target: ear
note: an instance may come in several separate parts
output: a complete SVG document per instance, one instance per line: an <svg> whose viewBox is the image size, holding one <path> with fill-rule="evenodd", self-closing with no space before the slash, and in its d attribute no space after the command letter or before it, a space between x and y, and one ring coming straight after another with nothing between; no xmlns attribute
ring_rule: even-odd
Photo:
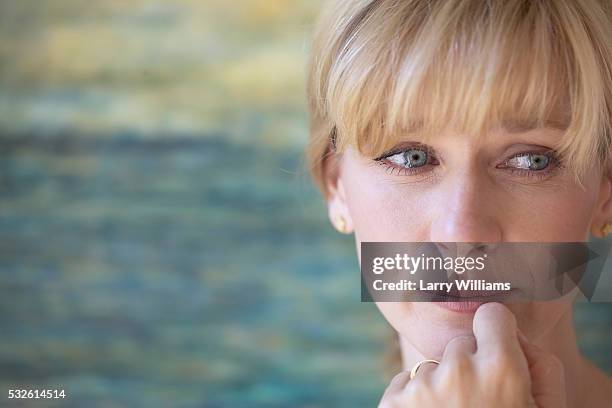
<svg viewBox="0 0 612 408"><path fill-rule="evenodd" d="M327 157L324 167L324 174L327 191L327 196L326 198L329 218L332 224L339 232L346 233L351 233L353 230L353 221L350 215L349 209L347 205L346 194L343 183L341 170L342 158L342 154L335 153ZM345 224L343 230L339 220L343 219Z"/></svg>
<svg viewBox="0 0 612 408"><path fill-rule="evenodd" d="M591 234L598 238L604 238L605 236L602 231L602 227L608 223L612 223L612 169L608 169L607 174L603 175L600 185L599 194L595 211L591 226Z"/></svg>

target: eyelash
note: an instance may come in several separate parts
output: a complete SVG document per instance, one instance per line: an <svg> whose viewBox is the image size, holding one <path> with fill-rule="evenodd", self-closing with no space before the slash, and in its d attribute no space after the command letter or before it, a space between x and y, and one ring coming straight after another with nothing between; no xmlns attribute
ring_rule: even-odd
<svg viewBox="0 0 612 408"><path fill-rule="evenodd" d="M382 155L374 160L378 162L379 165L385 166L385 172L390 171L390 174L393 174L393 171L397 169L398 171L397 176L402 172L406 176L416 175L424 172L431 163L429 162L430 158L434 157L435 163L432 164L438 164L438 162L433 155L433 151L426 146L420 145L413 145L409 146L395 149ZM419 149L425 151L427 155L428 160L427 164L423 166L410 168L398 166L389 162L386 159L397 154L405 152L411 149Z"/></svg>
<svg viewBox="0 0 612 408"><path fill-rule="evenodd" d="M405 147L388 152L379 157L374 159L379 164L385 166L385 171L390 171L391 175L396 168L398 171L397 176L402 172L405 176L416 175L427 170L428 166L440 163L432 156L432 150L426 147L417 145ZM542 170L531 170L509 166L500 168L509 172L513 175L540 180L545 178L554 172L564 167L558 155L553 149L545 152L537 151L531 151L521 152L513 155L504 160L503 164L507 163L514 158L522 156L527 156L531 154L546 155L550 161L547 167ZM399 166L388 161L386 159L397 154L405 152L411 149L420 149L426 152L428 163L422 166L412 168ZM431 156L436 163L429 163Z"/></svg>
<svg viewBox="0 0 612 408"><path fill-rule="evenodd" d="M423 168L427 166L423 166L416 168L409 168L396 166L384 161L382 161L378 164L385 166L385 171L389 171L391 175L392 173L393 175L393 171L397 169L398 171L397 175L399 175L401 171L402 173L407 176L414 175L424 172Z"/></svg>
<svg viewBox="0 0 612 408"><path fill-rule="evenodd" d="M549 160L548 166L542 170L532 170L512 167L510 166L504 167L501 169L508 171L513 175L517 175L521 177L534 178L532 179L541 180L546 178L560 169L563 168L562 162L557 152L553 150L543 152L541 151L530 151L517 153L506 159L503 164L507 163L514 158L522 156L527 156L531 154L546 155Z"/></svg>

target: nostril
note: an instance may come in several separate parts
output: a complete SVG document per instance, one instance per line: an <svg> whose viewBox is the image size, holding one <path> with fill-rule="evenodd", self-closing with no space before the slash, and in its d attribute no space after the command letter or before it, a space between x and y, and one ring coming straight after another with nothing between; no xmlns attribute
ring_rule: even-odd
<svg viewBox="0 0 612 408"><path fill-rule="evenodd" d="M450 244L452 243L446 242L434 242L435 247L441 252L448 252L450 249Z"/></svg>
<svg viewBox="0 0 612 408"><path fill-rule="evenodd" d="M449 249L449 245L448 247L447 243L443 242L436 242L436 246L440 248L440 249L447 250Z"/></svg>
<svg viewBox="0 0 612 408"><path fill-rule="evenodd" d="M473 248L480 251L484 251L489 246L485 243L475 243L473 246Z"/></svg>
<svg viewBox="0 0 612 408"><path fill-rule="evenodd" d="M492 251L496 249L498 247L499 243L497 242L488 242L486 243L478 243L478 245L475 245L475 248L480 251Z"/></svg>

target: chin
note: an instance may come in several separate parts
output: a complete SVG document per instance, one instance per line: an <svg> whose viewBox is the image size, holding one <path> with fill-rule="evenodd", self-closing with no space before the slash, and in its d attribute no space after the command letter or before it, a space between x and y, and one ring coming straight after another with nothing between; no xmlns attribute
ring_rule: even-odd
<svg viewBox="0 0 612 408"><path fill-rule="evenodd" d="M402 325L400 333L407 340L425 357L436 357L441 358L448 342L452 339L459 336L473 335L472 324L475 311L465 310L453 310L436 303L421 302L410 304L411 314L406 317L406 324Z"/></svg>
<svg viewBox="0 0 612 408"><path fill-rule="evenodd" d="M437 358L442 356L447 343L454 337L472 335L472 323L475 312L456 311L450 310L434 303L424 302L401 303L382 302L376 304L388 321L398 333L426 358Z"/></svg>
<svg viewBox="0 0 612 408"><path fill-rule="evenodd" d="M442 357L447 344L452 338L460 336L473 335L473 320L475 311L458 311L443 307L439 304L424 302L415 302L411 303L379 303L378 307L395 330L419 352L426 358L435 358ZM509 303L505 304L516 317L518 327L529 339L536 340L553 328L564 315L571 311L572 303L566 301L545 302Z"/></svg>

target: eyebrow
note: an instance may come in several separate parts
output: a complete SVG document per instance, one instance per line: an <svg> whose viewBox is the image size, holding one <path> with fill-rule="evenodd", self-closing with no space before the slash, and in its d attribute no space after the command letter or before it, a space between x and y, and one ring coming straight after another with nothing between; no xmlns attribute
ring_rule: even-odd
<svg viewBox="0 0 612 408"><path fill-rule="evenodd" d="M532 121L518 120L509 119L502 121L501 127L505 130L510 133L521 133L530 131L543 127L538 125L536 121ZM568 124L555 120L549 119L544 122L544 128L548 128L566 131L568 128Z"/></svg>
<svg viewBox="0 0 612 408"><path fill-rule="evenodd" d="M569 127L568 123L553 119L545 119L543 126L539 125L536 120L514 119L505 119L501 121L501 128L509 133L523 133L542 128L548 128L557 130L566 131ZM405 134L418 134L423 126L422 120L413 120L408 123L408 125L403 127Z"/></svg>

